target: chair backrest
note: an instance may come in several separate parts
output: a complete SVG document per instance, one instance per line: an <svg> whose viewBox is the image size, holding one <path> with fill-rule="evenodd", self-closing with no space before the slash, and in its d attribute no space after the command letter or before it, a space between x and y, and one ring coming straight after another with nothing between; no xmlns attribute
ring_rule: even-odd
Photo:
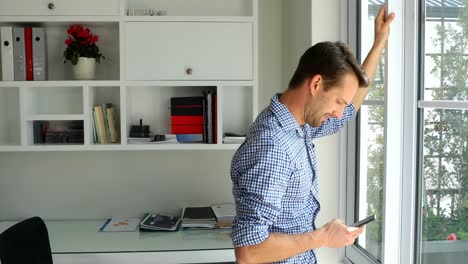
<svg viewBox="0 0 468 264"><path fill-rule="evenodd" d="M43 220L39 217L33 217L18 223L7 229L7 230L0 234L0 260L1 264L18 264L22 263L35 264L51 264L53 263L48 233L47 228Z"/></svg>

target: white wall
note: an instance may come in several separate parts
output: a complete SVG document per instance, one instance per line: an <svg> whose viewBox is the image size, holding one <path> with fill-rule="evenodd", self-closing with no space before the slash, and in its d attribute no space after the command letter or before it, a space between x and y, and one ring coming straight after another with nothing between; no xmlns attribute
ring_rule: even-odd
<svg viewBox="0 0 468 264"><path fill-rule="evenodd" d="M259 72L260 76L259 105L261 109L268 104L272 95L285 89L292 75L303 52L313 44L323 41L335 41L340 40L340 14L340 0L321 1L317 0L282 0L280 4L275 0L260 0L260 57ZM317 225L320 226L339 216L339 202L340 198L339 187L339 134L319 139L315 142L317 153L319 172L320 197L322 209L317 220ZM334 264L339 262L338 249L323 248L318 250L319 263ZM282 63L280 68L270 63ZM281 11L279 15L278 4ZM277 43L279 37L281 44ZM278 51L282 56L277 56Z"/></svg>
<svg viewBox="0 0 468 264"><path fill-rule="evenodd" d="M0 219L16 219L38 214L50 219L65 218L99 219L114 215L129 215L134 216L151 209L164 211L171 213L175 208L190 205L232 201L231 186L229 175L229 166L233 151L122 151L120 152L52 152L30 153L0 153ZM313 43L325 40L340 40L340 17L339 0L320 1L292 0L259 0L260 15L259 22L259 110L267 106L272 95L285 89L301 54ZM339 135L319 139L316 143L319 171L319 180L322 209L317 222L318 227L339 215ZM334 249L319 249L318 256L321 264L338 263L338 251Z"/></svg>
<svg viewBox="0 0 468 264"><path fill-rule="evenodd" d="M340 158L340 142L339 133L335 135L319 139L315 143L318 161L319 173L320 198L322 209L317 220L317 225L320 226L334 218L338 218L339 214L340 188L339 176ZM323 41L336 41L340 40L341 34L341 18L340 0L330 0L324 1L316 0L312 0L312 44ZM337 249L322 248L318 250L319 263L339 263L339 255Z"/></svg>
<svg viewBox="0 0 468 264"><path fill-rule="evenodd" d="M259 111L269 105L272 95L285 89L283 78L283 56L282 52L283 48L283 20L282 3L286 0L260 0L259 3Z"/></svg>
<svg viewBox="0 0 468 264"><path fill-rule="evenodd" d="M170 213L178 213L177 209L189 205L205 205L215 203L232 202L231 185L229 174L229 166L233 151L128 151L110 152L41 152L19 153L0 153L0 219L17 219L39 214L48 219L103 219L110 216L140 216L144 211L155 210Z"/></svg>
<svg viewBox="0 0 468 264"><path fill-rule="evenodd" d="M283 51L282 50L284 64L283 65L283 87L287 88L290 80L297 66L301 56L311 45L311 0L292 0L294 1L283 0L282 4L283 8Z"/></svg>

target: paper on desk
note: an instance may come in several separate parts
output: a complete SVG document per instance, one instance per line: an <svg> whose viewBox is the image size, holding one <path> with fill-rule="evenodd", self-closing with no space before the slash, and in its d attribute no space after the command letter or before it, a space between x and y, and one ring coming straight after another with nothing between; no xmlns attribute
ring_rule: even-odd
<svg viewBox="0 0 468 264"><path fill-rule="evenodd" d="M124 232L137 231L137 229L140 223L141 219L139 218L108 218L103 224L99 230L101 232Z"/></svg>

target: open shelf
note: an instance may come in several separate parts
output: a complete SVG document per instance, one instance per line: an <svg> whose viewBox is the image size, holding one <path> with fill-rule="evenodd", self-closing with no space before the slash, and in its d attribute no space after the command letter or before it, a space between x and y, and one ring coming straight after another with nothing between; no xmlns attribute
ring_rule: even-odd
<svg viewBox="0 0 468 264"><path fill-rule="evenodd" d="M120 59L119 36L119 23L110 21L84 21L74 20L68 22L56 21L58 22L36 21L20 21L0 22L0 26L23 27L37 27L44 28L46 37L46 74L45 81L52 81L72 80L72 66L68 60L64 65L64 60L63 53L66 47L64 41L68 38L67 30L70 25L75 24L80 24L90 29L92 33L100 36L97 45L101 52L105 57L100 63L96 65L96 80L120 80Z"/></svg>
<svg viewBox="0 0 468 264"><path fill-rule="evenodd" d="M87 108L86 110L88 118L87 121L88 122L86 132L89 137L87 137L86 144L98 144L93 136L95 123L93 117L93 107L97 106L101 106L105 103L108 107L112 105L113 113L115 118L114 123L115 132L118 140L113 143L109 142L109 144L119 144L120 142L121 129L120 128L120 115L121 109L120 86L97 86L95 87L89 87L88 94L89 98Z"/></svg>
<svg viewBox="0 0 468 264"><path fill-rule="evenodd" d="M188 1L184 0L127 0L127 8L150 9L155 13L158 11L165 11L167 16L252 16L252 5L251 0L192 0Z"/></svg>
<svg viewBox="0 0 468 264"><path fill-rule="evenodd" d="M221 112L223 113L222 118L222 134L227 133L246 134L249 128L252 123L254 118L252 104L253 106L253 87L249 86L222 86L222 108Z"/></svg>
<svg viewBox="0 0 468 264"><path fill-rule="evenodd" d="M171 97L182 97L203 96L202 91L216 91L216 86L181 86L147 87L143 86L141 87L135 86L133 87L127 87L127 135L130 135L130 127L133 125L139 125L139 120L142 119L144 125L150 125L150 130L152 135L157 134L172 134L171 127ZM159 146L163 144L156 144Z"/></svg>
<svg viewBox="0 0 468 264"><path fill-rule="evenodd" d="M20 120L20 101L19 88L15 87L0 87L0 146L7 145L21 145Z"/></svg>
<svg viewBox="0 0 468 264"><path fill-rule="evenodd" d="M33 121L26 121L27 137L26 145L36 145L40 146L49 145L64 145L68 146L79 145L84 145L84 120L35 120Z"/></svg>
<svg viewBox="0 0 468 264"><path fill-rule="evenodd" d="M29 87L23 88L24 92L23 91L24 112L26 116L39 115L60 115L79 114L83 114L83 88L78 86L64 87L55 86L51 87Z"/></svg>

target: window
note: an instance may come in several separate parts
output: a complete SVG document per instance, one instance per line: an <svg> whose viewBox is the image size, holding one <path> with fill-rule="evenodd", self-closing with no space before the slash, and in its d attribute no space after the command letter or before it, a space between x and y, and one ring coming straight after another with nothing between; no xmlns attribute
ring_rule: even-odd
<svg viewBox="0 0 468 264"><path fill-rule="evenodd" d="M415 263L419 264L452 263L465 263L468 250L468 50L468 0L395 0L387 2L391 11L397 11L397 17L392 26L391 40L377 72L371 90L354 123L349 123L346 135L346 176L346 222L350 223L374 213L378 220L366 226L366 233L359 237L355 244L345 249L344 259L356 263ZM351 0L342 2L348 15L347 42L355 49L359 59L363 62L373 40L373 19L386 0Z"/></svg>
<svg viewBox="0 0 468 264"><path fill-rule="evenodd" d="M380 260L382 253L382 223L383 175L384 169L383 165L384 131L384 60L382 55L382 60L379 65L368 96L366 101L363 105L357 119L358 127L359 143L357 146L359 165L357 169L357 181L359 184L355 196L357 206L355 210L356 214L354 221L357 221L371 215L376 215L376 221L367 225L365 233L359 237L356 244L367 252L375 259ZM366 34L361 34L358 44L359 50L358 55L359 59L362 63L372 46L374 38L374 20L378 12L381 7L381 3L361 2L360 28L360 32L366 32Z"/></svg>
<svg viewBox="0 0 468 264"><path fill-rule="evenodd" d="M352 160L356 163L355 171L348 171L350 175L353 175L354 186L347 191L351 194L347 199L355 201L353 208L353 213L349 215L347 222L354 222L364 218L370 215L376 215L376 220L366 226L366 230L357 240L352 251L360 251L366 260L373 262L381 260L382 252L382 229L383 217L382 203L383 199L384 151L384 85L385 81L384 56L382 56L382 60L378 67L367 99L362 105L356 120L355 129L350 134L357 139L355 149L351 151L356 153L357 158ZM361 1L358 3L358 27L356 43L357 45L357 57L362 63L372 46L374 38L374 20L383 3L378 1ZM355 140L354 137L349 140Z"/></svg>
<svg viewBox="0 0 468 264"><path fill-rule="evenodd" d="M461 263L465 261L468 243L468 112L465 105L468 100L468 22L467 1L452 1L442 0L436 1L422 0L422 17L424 28L420 53L422 64L424 68L422 72L419 101L421 126L419 133L419 148L422 155L418 177L420 181L419 188L419 207L417 212L419 216L419 241L418 254L421 264L444 263Z"/></svg>

